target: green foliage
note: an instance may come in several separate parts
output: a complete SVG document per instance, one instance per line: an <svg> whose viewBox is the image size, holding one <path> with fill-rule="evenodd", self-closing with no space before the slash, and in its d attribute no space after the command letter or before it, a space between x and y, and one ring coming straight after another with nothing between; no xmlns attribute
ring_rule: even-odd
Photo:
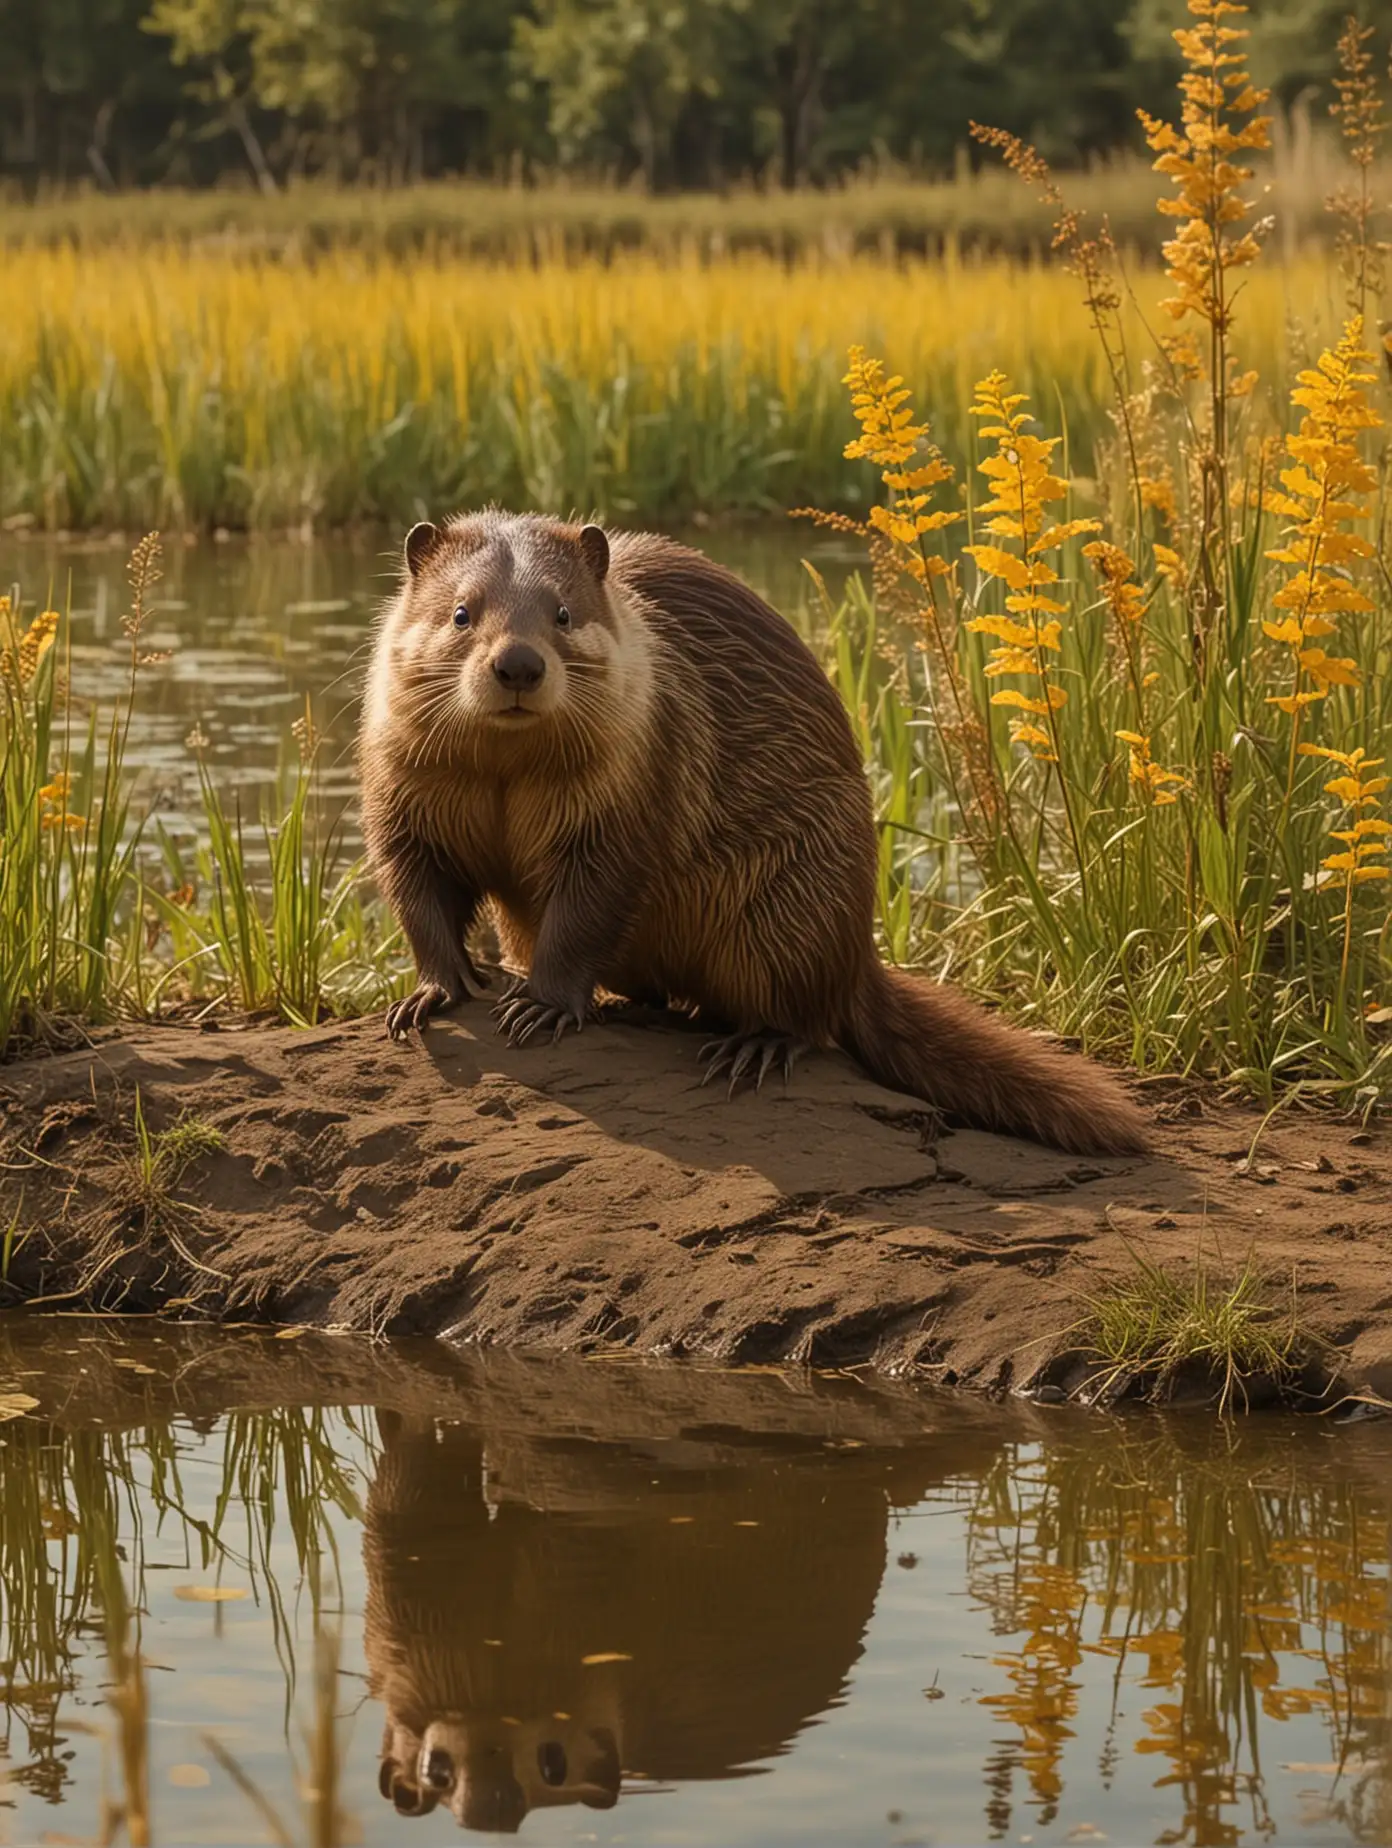
<svg viewBox="0 0 1392 1848"><path fill-rule="evenodd" d="M162 913L177 938L179 959L205 971L211 964L232 1004L249 1013L271 1012L295 1025L310 1026L331 1009L334 981L369 935L360 896L361 864L337 868L336 826L324 824L317 798L315 770L318 744L308 713L296 728L303 744L277 818L264 817L260 831L265 873L260 878L248 850L239 806L229 813L202 753L198 764L207 844L199 855L198 874L210 895L206 913L159 900ZM187 870L173 842L163 839L165 861L179 889L187 887ZM386 956L395 933L380 932L366 959L370 968ZM383 990L369 983L372 997Z"/></svg>
<svg viewBox="0 0 1392 1848"><path fill-rule="evenodd" d="M1096 449L1096 498L1077 506L1067 463L1073 432L995 370L977 384L978 458L962 492L903 381L853 346L847 379L861 432L845 454L879 463L887 496L867 522L883 609L920 640L900 664L896 698L922 715L907 748L899 725L871 732L877 782L894 797L927 765L925 817L945 793L961 861L943 878L943 849L904 844L885 935L900 955L906 916L920 953L1036 1020L1147 1070L1200 1072L1269 1097L1292 1083L1361 1109L1386 1094L1392 1072L1386 815L1392 601L1384 556L1386 472L1374 463L1390 418L1385 370L1368 349L1360 313L1300 370L1277 436L1231 350L1260 274L1260 238L1246 234L1248 155L1268 146L1263 96L1245 77L1246 35L1194 5L1179 129L1153 120L1146 133L1178 195L1160 201L1176 232L1165 249L1172 337L1159 343L1138 391L1114 249L1061 217L1060 235L1114 380L1116 437ZM1005 141L1006 160L1040 188L1051 182L1035 151ZM1364 298L1369 266L1352 248L1344 267L1352 306ZM857 696L855 656L833 667L848 701ZM1203 75L1211 57L1220 57L1229 99ZM948 544L965 500L968 544Z"/></svg>
<svg viewBox="0 0 1392 1848"><path fill-rule="evenodd" d="M388 183L451 171L514 177L560 171L639 179L648 186L717 187L753 175L787 186L832 178L887 160L943 171L959 156L972 118L995 120L1069 165L1136 143L1133 110L1175 66L1169 33L1182 16L1182 0L651 0L182 0L0 0L0 174L31 194L46 179L111 189L136 183L205 183L236 173L268 195L309 172ZM1329 74L1333 25L1346 0L1267 0L1255 19L1255 69L1292 103ZM1362 9L1382 28L1392 22L1389 0Z"/></svg>
<svg viewBox="0 0 1392 1848"><path fill-rule="evenodd" d="M50 1018L66 1014L101 1016L128 970L124 946L117 940L120 898L132 875L140 829L129 824L129 790L121 765L134 685L135 655L128 699L112 713L100 754L95 713L82 742L72 740L70 710L59 688L67 673L55 643L58 613L44 611L22 630L8 597L0 598L0 1053L13 1036L41 1034Z"/></svg>

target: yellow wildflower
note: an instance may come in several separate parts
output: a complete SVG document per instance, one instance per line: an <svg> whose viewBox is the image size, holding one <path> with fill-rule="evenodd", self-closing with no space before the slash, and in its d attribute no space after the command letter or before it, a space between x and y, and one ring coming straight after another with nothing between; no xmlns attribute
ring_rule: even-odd
<svg viewBox="0 0 1392 1848"><path fill-rule="evenodd" d="M1153 509L1171 530L1178 524L1179 514L1173 470L1167 462L1153 467L1149 472L1143 471L1138 478L1138 486L1143 507Z"/></svg>
<svg viewBox="0 0 1392 1848"><path fill-rule="evenodd" d="M1053 565L1043 556L1078 534L1101 529L1096 519L1049 524L1048 506L1065 498L1068 483L1051 472L1052 456L1061 439L1037 437L1025 427L1034 421L1026 409L1027 395L1009 391L1009 381L998 370L977 385L972 414L982 419L981 436L994 440L997 448L978 465L993 492L982 508L986 531L1015 546L981 543L964 548L984 576L1002 581L1006 616L987 615L970 619L967 629L997 638L985 668L986 677L1026 675L1040 684L1037 697L1008 690L992 695L992 705L1017 707L1031 716L1011 721L1011 741L1026 744L1041 761L1058 761L1054 715L1066 702L1066 693L1051 681L1049 657L1061 653L1061 624L1057 619L1067 607L1048 592L1061 581ZM1047 729L1032 722L1038 716L1047 720Z"/></svg>
<svg viewBox="0 0 1392 1848"><path fill-rule="evenodd" d="M1327 885L1342 892L1344 902L1341 982L1347 970L1351 944L1354 889L1359 884L1387 880L1392 872L1385 864L1371 864L1387 853L1392 824L1376 813L1380 798L1392 781L1387 776L1369 774L1382 768L1384 760L1367 758L1361 746L1348 753L1304 742L1298 747L1302 755L1321 758L1336 765L1341 772L1323 785L1326 792L1336 797L1346 814L1346 827L1330 829L1331 838L1341 844L1341 849L1322 858L1320 867L1332 876Z"/></svg>
<svg viewBox="0 0 1392 1848"><path fill-rule="evenodd" d="M1145 721L1144 706L1145 679L1142 670L1140 626L1145 614L1148 600L1144 591L1135 581L1136 564L1125 550L1105 540L1096 540L1083 547L1083 555L1092 563L1101 583L1104 598L1113 618L1134 694L1136 723L1142 727Z"/></svg>
<svg viewBox="0 0 1392 1848"><path fill-rule="evenodd" d="M946 559L927 550L924 539L963 518L959 511L928 511L933 489L953 477L953 470L929 440L929 425L914 422L909 392L899 375L886 377L882 360L868 358L863 348L854 345L849 352L849 369L844 381L851 389L852 403L862 434L844 447L847 459L869 459L881 468L883 481L895 496L889 505L872 508L869 523L907 553L900 561L904 570L921 582L950 572Z"/></svg>
<svg viewBox="0 0 1392 1848"><path fill-rule="evenodd" d="M58 611L46 610L35 617L23 636L19 638L17 648L12 655L8 648L5 653L6 672L23 687L32 682L44 657L53 645L60 619ZM5 614L9 614L7 598Z"/></svg>
<svg viewBox="0 0 1392 1848"><path fill-rule="evenodd" d="M1269 94L1253 86L1243 66L1244 55L1236 49L1249 34L1222 21L1245 14L1248 8L1228 0L1189 0L1188 10L1198 24L1177 29L1173 36L1188 67L1180 79L1183 118L1179 129L1139 111L1148 142L1158 158L1153 166L1176 183L1176 195L1159 201L1160 212L1183 221L1163 249L1168 272L1177 292L1164 305L1175 321L1195 314L1224 338L1231 323L1231 305L1225 285L1228 270L1253 264L1260 253L1256 238L1249 232L1236 237L1231 230L1250 210L1237 190L1253 173L1234 157L1244 152L1269 147L1270 118L1254 114Z"/></svg>
<svg viewBox="0 0 1392 1848"><path fill-rule="evenodd" d="M67 806L71 791L72 778L68 772L59 772L52 781L38 791L41 813L41 826L47 831L62 829L71 832L82 830L86 826L84 818L68 812Z"/></svg>
<svg viewBox="0 0 1392 1848"><path fill-rule="evenodd" d="M1173 548L1157 542L1152 547L1157 571L1163 577L1173 582L1181 581L1184 575L1183 562L1179 555Z"/></svg>
<svg viewBox="0 0 1392 1848"><path fill-rule="evenodd" d="M1129 746L1129 776L1144 801L1155 807L1171 805L1178 801L1178 792L1188 787L1187 779L1180 773L1167 769L1153 761L1150 737L1132 731L1118 730L1114 736Z"/></svg>
<svg viewBox="0 0 1392 1848"><path fill-rule="evenodd" d="M1331 685L1358 685L1359 671L1354 659L1331 655L1318 643L1335 632L1338 615L1371 613L1374 604L1352 579L1352 567L1376 554L1371 540L1348 529L1353 521L1369 517L1368 497L1378 480L1359 452L1358 435L1383 423L1362 387L1372 383L1371 356L1361 348L1362 321L1353 316L1335 348L1322 353L1316 367L1301 372L1291 399L1305 411L1299 433L1286 436L1285 448L1291 464L1279 475L1284 492L1266 491L1262 504L1291 521L1282 534L1285 542L1266 556L1294 570L1273 600L1279 619L1262 623L1266 636L1290 650L1291 691L1267 700L1298 723L1305 707L1325 697Z"/></svg>
<svg viewBox="0 0 1392 1848"><path fill-rule="evenodd" d="M846 457L876 462L891 496L888 504L872 508L865 530L870 530L876 596L891 610L906 577L915 587L905 600L924 624L956 719L940 731L961 764L974 804L962 806L969 823L987 839L998 830L1002 804L989 737L974 707L956 655L954 566L928 546L930 537L965 517L960 511L934 511L929 507L934 489L952 480L954 472L931 441L927 422L915 422L909 392L900 376L887 376L882 361L868 357L862 346L852 346L845 380L862 433L844 448Z"/></svg>
<svg viewBox="0 0 1392 1848"><path fill-rule="evenodd" d="M1146 605L1145 593L1135 581L1135 563L1123 549L1106 541L1097 540L1083 547L1083 556L1092 562L1100 580L1103 594L1113 615L1120 624L1127 626L1138 624L1144 616Z"/></svg>

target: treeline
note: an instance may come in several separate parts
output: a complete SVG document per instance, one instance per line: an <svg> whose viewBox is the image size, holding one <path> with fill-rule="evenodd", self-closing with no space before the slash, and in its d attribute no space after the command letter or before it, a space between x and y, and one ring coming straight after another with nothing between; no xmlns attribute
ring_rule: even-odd
<svg viewBox="0 0 1392 1848"><path fill-rule="evenodd" d="M1152 103L1177 72L1170 31L1186 17L1185 0L0 0L0 187L27 195L56 186L210 185L238 176L270 193L303 176L394 184L445 174L526 179L567 173L644 184L650 191L722 187L749 180L788 187L827 182L874 165L940 174L960 158L973 116L1031 138L1058 164L1079 164L1135 143L1134 107ZM1328 77L1343 0L1254 0L1253 70L1289 109L1311 100ZM1392 27L1392 0L1370 0L1360 9L1369 24Z"/></svg>

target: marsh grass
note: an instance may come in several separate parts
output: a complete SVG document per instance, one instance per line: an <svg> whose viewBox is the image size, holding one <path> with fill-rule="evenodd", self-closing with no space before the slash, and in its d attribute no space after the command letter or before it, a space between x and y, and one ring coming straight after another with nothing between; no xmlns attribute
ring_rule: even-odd
<svg viewBox="0 0 1392 1848"><path fill-rule="evenodd" d="M123 1831L131 1848L149 1848L152 1841L149 1762L149 1699L139 1620L128 1604L118 1560L107 1557L101 1561L103 1618L110 1683L106 1700L116 1719L115 1757L119 1766L121 1796L114 1802L108 1797L103 1806L101 1841L114 1843Z"/></svg>
<svg viewBox="0 0 1392 1848"><path fill-rule="evenodd" d="M298 1837L253 1778L215 1735L204 1733L203 1744L259 1816L276 1848L297 1848L297 1840L307 1848L336 1848L358 1837L341 1804L340 1792L347 1742L337 1709L340 1647L337 1633L321 1628L316 1637L312 1711L305 1730L296 1770L302 1806L303 1835Z"/></svg>
<svg viewBox="0 0 1392 1848"><path fill-rule="evenodd" d="M8 1284L13 1259L25 1242L26 1233L22 1228L23 1198L21 1193L0 1237L0 1285Z"/></svg>
<svg viewBox="0 0 1392 1848"><path fill-rule="evenodd" d="M1080 459L1109 433L1110 376L1070 277L1042 258L815 256L793 265L755 253L712 260L638 252L613 259L503 264L443 255L394 264L337 248L310 262L198 247L32 250L0 335L0 517L48 529L328 529L372 520L398 524L495 499L516 507L581 508L626 525L775 511L805 502L862 509L875 492L873 475L841 457L848 422L839 380L850 340L885 351L932 405L938 438L963 463L970 459L972 382L998 364L1066 420ZM1335 326L1340 302L1326 261L1300 255L1249 280L1238 348L1278 394L1291 358ZM1165 289L1154 268L1136 267L1125 320L1134 343Z"/></svg>
<svg viewBox="0 0 1392 1848"><path fill-rule="evenodd" d="M166 661L142 645L146 605L159 573L159 540L153 534L137 546L131 562L132 605L125 622L130 667L124 692L108 711L92 705L83 722L66 655L65 619L50 609L21 622L13 599L0 597L0 1051L51 1042L76 1023L229 1010L306 1026L334 1013L362 1012L387 1002L403 978L406 960L400 931L365 886L363 866L342 855L339 816L328 812L319 787L322 740L308 709L293 729L294 760L254 825L261 852L253 855L239 805L226 803L198 735L190 739L201 795L203 842L187 852L149 817L155 793L141 784L130 762L130 731L144 686ZM71 740L79 724L85 743L75 757Z"/></svg>
<svg viewBox="0 0 1392 1848"><path fill-rule="evenodd" d="M1050 213L989 164L934 180L883 167L824 190L734 188L722 194L647 195L632 189L573 181L517 186L445 180L387 189L302 182L269 197L247 189L162 190L115 195L78 191L43 196L31 204L0 200L0 242L24 248L71 244L92 251L134 243L184 243L320 254L345 248L398 260L447 254L512 264L612 258L637 251L666 256L694 252L707 261L749 252L789 261L817 254L925 255L953 247L1019 255L1047 251L1053 233ZM1312 135L1300 119L1294 136L1278 150L1263 188L1289 242L1330 239L1324 201L1340 179L1338 155L1328 136ZM1161 235L1153 214L1153 182L1145 162L1125 155L1070 177L1070 188L1093 215L1107 216L1119 241L1157 252ZM1385 166L1370 173L1372 188L1389 190Z"/></svg>
<svg viewBox="0 0 1392 1848"><path fill-rule="evenodd" d="M204 986L204 972L210 969L233 1005L247 1014L269 1013L304 1027L337 1010L331 992L360 951L377 970L400 937L389 926L370 950L365 943L372 930L362 904L363 863L341 863L339 817L326 819L317 792L317 763L321 742L309 708L293 729L298 754L289 775L280 778L274 814L262 813L257 863L253 862L239 801L229 812L209 767L200 737L194 737L206 840L192 868L168 834L159 833L161 855L174 895L154 893L159 923L169 930L176 965L186 969L195 992ZM200 880L208 896L202 909L189 902Z"/></svg>
<svg viewBox="0 0 1392 1848"><path fill-rule="evenodd" d="M138 1086L135 1093L132 1129L134 1147L119 1159L118 1176L112 1191L113 1209L132 1218L141 1234L167 1229L195 1210L178 1199L178 1190L188 1168L202 1157L221 1150L226 1144L217 1127L187 1112L165 1130L151 1131L145 1113L142 1094Z"/></svg>
<svg viewBox="0 0 1392 1848"><path fill-rule="evenodd" d="M1388 1528L1385 1510L1321 1466L1309 1450L1298 1463L1287 1433L1176 1418L1107 1421L1028 1454L1012 1446L988 1464L972 1491L968 1532L968 1582L972 1597L991 1613L1004 1688L981 1697L1003 1724L999 1753L987 1770L994 1834L1049 1824L1059 1812L1090 1658L1115 1663L1103 1751L1104 1772L1130 1740L1177 1803L1167 1840L1229 1842L1239 1829L1264 1839L1275 1833L1264 1776L1285 1721L1312 1723L1338 1773L1330 1791L1329 1820L1358 1841L1385 1840L1387 1818Z"/></svg>
<svg viewBox="0 0 1392 1848"><path fill-rule="evenodd" d="M265 1412L229 1414L212 1437L199 1441L166 1417L130 1431L63 1428L27 1416L7 1424L0 1463L0 1707L23 1728L23 1785L54 1802L64 1795L70 1732L89 1728L66 1708L77 1685L79 1661L96 1637L105 1651L112 1726L103 1738L110 1771L102 1840L115 1840L122 1821L133 1844L142 1825L149 1840L148 1703L139 1624L153 1584L146 1567L146 1532L157 1527L163 1556L181 1539L188 1571L241 1581L272 1615L276 1651L284 1673L286 1724L296 1697L297 1663L287 1598L304 1595L313 1629L321 1634L342 1595L331 1519L361 1520L360 1481L373 1456L365 1430L352 1416L285 1406ZM336 1693L316 1656L312 1722L302 1781L308 1793L334 1747L320 1741L326 1685L332 1722ZM219 1477L210 1516L189 1508L181 1473L194 1446Z"/></svg>
<svg viewBox="0 0 1392 1848"><path fill-rule="evenodd" d="M1091 1368L1084 1389L1089 1399L1104 1401L1136 1396L1163 1403L1181 1386L1210 1393L1222 1413L1246 1408L1252 1392L1292 1396L1318 1366L1328 1373L1339 1358L1336 1351L1308 1327L1300 1308L1295 1278L1284 1284L1261 1266L1254 1252L1234 1271L1199 1254L1191 1264L1180 1267L1159 1264L1128 1244L1133 1267L1130 1275L1089 1298L1089 1314L1079 1332L1078 1350Z"/></svg>

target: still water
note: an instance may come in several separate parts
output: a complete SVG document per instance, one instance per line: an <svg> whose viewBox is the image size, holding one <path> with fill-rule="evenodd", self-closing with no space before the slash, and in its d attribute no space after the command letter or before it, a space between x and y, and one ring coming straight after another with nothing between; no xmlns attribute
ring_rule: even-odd
<svg viewBox="0 0 1392 1848"><path fill-rule="evenodd" d="M0 1428L1 1842L31 1844L114 1839L117 1804L154 1843L433 1842L514 1831L532 1844L1303 1843L1391 1840L1388 1579L1392 1428L1270 1418L1226 1430L1210 1419L1120 1419L765 1370L707 1371L621 1360L543 1361L322 1337L130 1332L132 1324L12 1318L0 1327L0 1413L39 1400Z"/></svg>
<svg viewBox="0 0 1392 1848"><path fill-rule="evenodd" d="M353 794L352 747L359 691L375 611L397 582L400 535L357 532L307 543L281 538L233 539L224 544L166 542L163 577L152 596L144 646L171 658L141 674L129 761L142 772L155 817L176 837L197 833L198 790L194 756L186 742L196 726L208 741L207 758L229 807L239 798L244 815L257 819L293 749L289 727L312 699L316 723L326 736L323 795L329 806ZM0 535L0 592L19 586L26 615L50 603L71 617L74 690L81 702L120 700L126 687L130 654L120 624L131 600L125 572L130 539L64 544ZM811 558L834 589L863 558L855 541L837 540L802 522L786 521L677 534L733 568L795 621L807 622L820 599L800 561ZM350 814L345 847L355 843Z"/></svg>

